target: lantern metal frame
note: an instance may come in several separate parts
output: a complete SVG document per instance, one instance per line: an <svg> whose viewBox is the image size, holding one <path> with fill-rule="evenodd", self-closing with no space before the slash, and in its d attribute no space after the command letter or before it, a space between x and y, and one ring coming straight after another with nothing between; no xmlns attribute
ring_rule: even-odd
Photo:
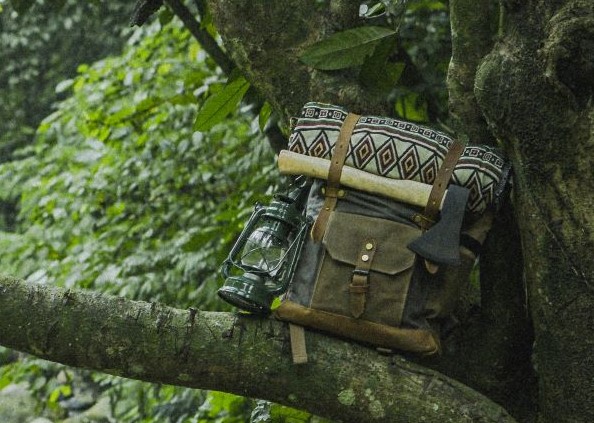
<svg viewBox="0 0 594 423"><path fill-rule="evenodd" d="M225 284L216 292L220 297L229 303L245 311L260 314L268 314L274 298L287 291L297 264L302 247L306 238L307 228L311 226L311 219L307 218L304 210L299 210L305 192L303 186L293 192L297 195L277 195L268 207L257 203L253 212L222 266L221 271L225 279ZM287 249L273 268L265 270L242 264L239 255L242 251L250 236L264 217L293 228L297 231ZM233 268L243 270L243 274L235 276L231 273ZM276 286L271 287L270 281Z"/></svg>

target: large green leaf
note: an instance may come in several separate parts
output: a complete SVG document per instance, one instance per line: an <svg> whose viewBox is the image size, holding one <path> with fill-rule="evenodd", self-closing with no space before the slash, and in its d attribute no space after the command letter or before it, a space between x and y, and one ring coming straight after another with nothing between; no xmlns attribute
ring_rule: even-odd
<svg viewBox="0 0 594 423"><path fill-rule="evenodd" d="M361 68L359 76L361 82L366 88L379 94L387 92L394 88L400 77L405 66L404 63L393 63L388 60L396 47L397 36L393 36L385 40L377 46L373 54L366 59Z"/></svg>
<svg viewBox="0 0 594 423"><path fill-rule="evenodd" d="M265 102L261 108L259 114L259 126L261 131L264 132L265 127L270 118L270 117L272 113L272 107L269 102Z"/></svg>
<svg viewBox="0 0 594 423"><path fill-rule="evenodd" d="M198 114L195 121L194 126L194 131L205 131L211 128L216 124L222 122L229 114L235 110L249 88L250 84L244 77L238 77L226 85L222 90L208 98Z"/></svg>
<svg viewBox="0 0 594 423"><path fill-rule="evenodd" d="M362 65L367 57L373 54L375 49L379 43L395 35L395 31L384 27L372 26L364 26L336 33L331 36L312 45L300 56L301 61L308 65L321 70L335 70Z"/></svg>

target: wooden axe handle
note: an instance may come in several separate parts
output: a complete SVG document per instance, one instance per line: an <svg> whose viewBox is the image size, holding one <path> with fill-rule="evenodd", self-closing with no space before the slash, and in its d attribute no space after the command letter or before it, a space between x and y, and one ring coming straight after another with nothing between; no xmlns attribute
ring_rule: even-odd
<svg viewBox="0 0 594 423"><path fill-rule="evenodd" d="M393 179L384 177L347 166L345 166L342 170L340 183L348 187L374 194L380 195L415 206L426 207L432 186L417 181ZM316 157L303 155L286 150L281 150L278 159L278 164L281 174L290 175L301 175L321 179L327 179L330 164L329 160Z"/></svg>

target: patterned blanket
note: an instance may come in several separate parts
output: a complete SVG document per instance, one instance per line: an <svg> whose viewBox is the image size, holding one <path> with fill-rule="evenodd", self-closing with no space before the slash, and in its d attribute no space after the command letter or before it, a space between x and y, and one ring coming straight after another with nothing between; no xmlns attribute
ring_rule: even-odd
<svg viewBox="0 0 594 423"><path fill-rule="evenodd" d="M411 180L433 185L436 174L453 140L442 132L409 122L386 117L362 116L355 127L351 139L345 165L389 178ZM506 187L511 183L510 165L497 150L491 147L479 145L467 145L453 172L451 183L466 187L470 190L467 211L481 213L490 207L497 208L505 195ZM311 102L303 107L301 116L294 126L289 141L289 150L301 154L329 159L343 122L348 112L343 107Z"/></svg>

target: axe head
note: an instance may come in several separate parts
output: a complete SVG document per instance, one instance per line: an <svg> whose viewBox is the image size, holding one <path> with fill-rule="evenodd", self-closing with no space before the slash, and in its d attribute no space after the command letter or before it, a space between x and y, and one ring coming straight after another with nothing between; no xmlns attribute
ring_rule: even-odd
<svg viewBox="0 0 594 423"><path fill-rule="evenodd" d="M408 248L431 262L444 265L460 265L460 260L459 248L460 242L460 233L469 193L469 189L454 185L450 185L444 199L439 221L417 239L408 244Z"/></svg>

